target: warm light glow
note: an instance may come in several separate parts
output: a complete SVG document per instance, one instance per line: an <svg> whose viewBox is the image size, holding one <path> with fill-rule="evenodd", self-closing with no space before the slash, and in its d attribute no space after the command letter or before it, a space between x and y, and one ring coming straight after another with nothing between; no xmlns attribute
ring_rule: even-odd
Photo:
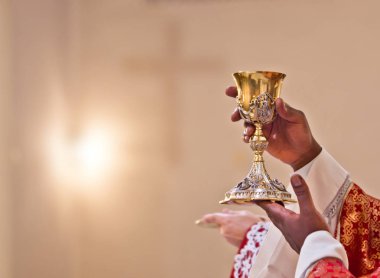
<svg viewBox="0 0 380 278"><path fill-rule="evenodd" d="M78 176L83 179L87 180L93 180L99 178L106 173L109 169L112 163L112 153L111 155L112 143L110 139L111 138L107 138L107 134L100 130L96 130L90 132L83 137L79 139L74 146L73 151L74 158L76 163L78 167Z"/></svg>
<svg viewBox="0 0 380 278"><path fill-rule="evenodd" d="M52 159L52 163L54 175L59 181L70 185L79 186L90 186L102 184L111 173L115 166L115 145L116 143L114 139L113 134L109 129L97 127L98 128L90 128L77 138L67 138L62 130L56 131L50 139L50 155Z"/></svg>

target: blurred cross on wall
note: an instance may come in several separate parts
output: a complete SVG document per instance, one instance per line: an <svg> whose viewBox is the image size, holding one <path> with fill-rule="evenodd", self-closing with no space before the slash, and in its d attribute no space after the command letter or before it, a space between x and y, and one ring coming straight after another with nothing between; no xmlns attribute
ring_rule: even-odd
<svg viewBox="0 0 380 278"><path fill-rule="evenodd" d="M162 133L166 135L164 152L171 157L173 163L176 163L181 156L179 153L180 149L178 145L180 139L178 135L183 127L178 119L180 114L181 104L179 100L178 95L182 89L182 85L178 76L190 76L195 73L207 75L207 73L211 73L223 68L223 63L221 59L213 58L189 58L181 53L182 37L184 33L181 29L181 21L172 21L165 24L162 37L166 44L163 50L156 53L156 57L147 56L139 57L134 56L126 58L126 69L128 77L136 78L142 82L146 82L153 76L160 79L162 83L163 98L161 102L164 107L165 117L166 124L162 126ZM141 98L141 113L146 113L148 100ZM152 138L154 142L154 134Z"/></svg>

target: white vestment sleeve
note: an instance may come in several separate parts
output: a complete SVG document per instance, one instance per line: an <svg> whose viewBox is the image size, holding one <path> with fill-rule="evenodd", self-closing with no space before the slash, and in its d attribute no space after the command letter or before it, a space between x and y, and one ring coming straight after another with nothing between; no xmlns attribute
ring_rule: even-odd
<svg viewBox="0 0 380 278"><path fill-rule="evenodd" d="M333 234L338 224L339 213L343 203L345 195L351 184L348 173L324 148L317 157L307 165L295 172L303 177L308 185L315 205L319 212L322 213L330 227L330 230ZM294 277L298 258L298 254L293 251L279 230L272 224L258 254L256 262L251 272L251 277L269 278L276 277ZM299 213L298 204L285 205L289 209ZM288 190L294 198L295 196L292 186L288 186Z"/></svg>
<svg viewBox="0 0 380 278"><path fill-rule="evenodd" d="M347 255L343 246L340 242L333 238L333 237L329 232L325 231L318 231L309 235L306 239L301 250L297 266L295 278L302 278L307 277L308 273L313 269L315 263L324 258L336 258L342 261L345 267L348 269L348 260Z"/></svg>
<svg viewBox="0 0 380 278"><path fill-rule="evenodd" d="M334 233L338 223L339 213L344 201L344 198L351 185L348 172L325 150L323 149L321 153L312 161L302 168L295 172L295 174L300 174L305 180L309 187L315 205L319 212L323 214L329 226L332 233Z"/></svg>

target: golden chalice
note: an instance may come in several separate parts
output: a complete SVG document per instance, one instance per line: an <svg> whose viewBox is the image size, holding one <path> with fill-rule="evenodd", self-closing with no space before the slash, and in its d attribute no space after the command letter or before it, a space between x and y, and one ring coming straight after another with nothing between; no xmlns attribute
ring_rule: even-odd
<svg viewBox="0 0 380 278"><path fill-rule="evenodd" d="M286 203L295 202L283 184L276 179L271 179L267 172L264 164L263 153L268 146L268 142L263 133L262 126L270 123L276 118L275 100L279 97L283 81L286 75L282 73L263 71L257 71L255 72L238 72L233 74L238 90L238 94L236 98L240 115L247 122L252 123L255 127L254 135L250 139L250 145L254 153L253 164L247 176L233 188L225 194L225 199L219 202L222 204L228 204L232 203L243 204L252 203L253 201L264 200L278 201Z"/></svg>

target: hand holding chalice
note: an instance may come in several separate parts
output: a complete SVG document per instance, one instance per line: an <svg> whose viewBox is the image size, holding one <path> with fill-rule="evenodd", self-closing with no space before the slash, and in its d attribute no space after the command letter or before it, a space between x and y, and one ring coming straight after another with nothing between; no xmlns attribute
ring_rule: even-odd
<svg viewBox="0 0 380 278"><path fill-rule="evenodd" d="M242 118L255 126L255 133L250 139L250 145L254 153L254 157L253 164L247 176L233 188L225 194L225 199L219 203L224 204L235 203L239 204L252 203L253 201L266 200L285 202L295 202L291 198L291 194L287 192L285 186L276 179L271 179L265 168L263 157L263 153L267 147L268 142L263 133L262 126L270 123L276 118L275 101L279 96L285 74L276 72L260 71L256 72L238 72L233 74L238 90L238 94L236 98L239 112Z"/></svg>

